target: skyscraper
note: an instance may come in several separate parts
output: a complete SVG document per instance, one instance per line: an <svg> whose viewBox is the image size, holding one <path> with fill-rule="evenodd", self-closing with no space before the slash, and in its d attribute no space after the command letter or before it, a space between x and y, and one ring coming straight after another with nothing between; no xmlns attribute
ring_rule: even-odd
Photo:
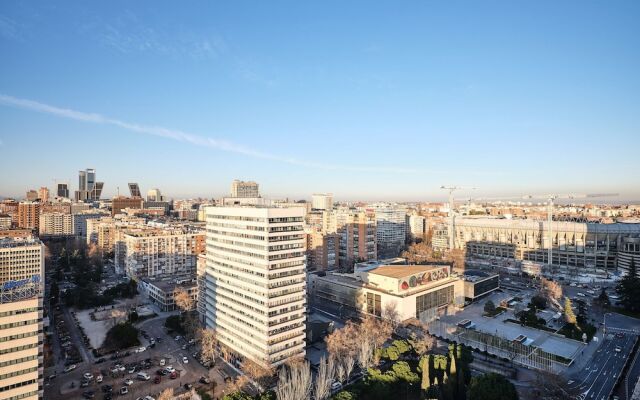
<svg viewBox="0 0 640 400"><path fill-rule="evenodd" d="M43 298L42 291L44 276L44 246L40 240L31 238L0 238L0 360L0 399L19 399L36 400L43 397L42 365L43 349Z"/></svg>
<svg viewBox="0 0 640 400"><path fill-rule="evenodd" d="M63 198L69 198L69 192L68 185L65 183L61 183L57 184L57 196Z"/></svg>
<svg viewBox="0 0 640 400"><path fill-rule="evenodd" d="M75 200L78 201L96 201L100 199L101 193L105 182L96 182L96 174L95 169L88 169L84 170L79 170L79 180L78 191L75 192Z"/></svg>
<svg viewBox="0 0 640 400"><path fill-rule="evenodd" d="M164 199L159 189L155 188L151 189L147 192L147 201L150 202L157 202L164 201Z"/></svg>
<svg viewBox="0 0 640 400"><path fill-rule="evenodd" d="M306 297L304 235L303 228L305 208L229 207L207 207L207 263L205 275L206 326L216 329L220 344L230 350L263 366L270 367L282 364L290 357L305 356L305 307Z"/></svg>
<svg viewBox="0 0 640 400"><path fill-rule="evenodd" d="M139 187L140 186L136 183L128 183L129 190L131 195L131 197L141 197L141 193Z"/></svg>

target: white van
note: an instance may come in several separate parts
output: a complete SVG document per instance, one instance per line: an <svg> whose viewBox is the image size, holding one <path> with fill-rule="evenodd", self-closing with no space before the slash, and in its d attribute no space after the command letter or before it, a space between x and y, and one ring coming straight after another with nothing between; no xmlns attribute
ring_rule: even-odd
<svg viewBox="0 0 640 400"><path fill-rule="evenodd" d="M139 372L137 375L137 379L146 381L150 379L150 375L145 372Z"/></svg>
<svg viewBox="0 0 640 400"><path fill-rule="evenodd" d="M160 367L161 366L165 366L165 362L166 362L164 358L161 358L159 362Z"/></svg>

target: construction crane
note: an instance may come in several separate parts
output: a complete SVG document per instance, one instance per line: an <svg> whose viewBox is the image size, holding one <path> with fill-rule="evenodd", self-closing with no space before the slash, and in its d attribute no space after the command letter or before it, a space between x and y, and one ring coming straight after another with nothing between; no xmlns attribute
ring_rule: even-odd
<svg viewBox="0 0 640 400"><path fill-rule="evenodd" d="M454 201L454 192L458 190L474 190L477 188L470 188L455 186L448 186L442 185L440 188L448 191L449 211L449 251L453 250L455 246L454 233L455 220Z"/></svg>

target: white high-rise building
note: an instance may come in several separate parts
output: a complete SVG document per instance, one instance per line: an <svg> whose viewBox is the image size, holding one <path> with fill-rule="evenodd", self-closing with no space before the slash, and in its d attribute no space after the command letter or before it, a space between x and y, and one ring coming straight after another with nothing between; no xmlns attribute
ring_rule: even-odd
<svg viewBox="0 0 640 400"><path fill-rule="evenodd" d="M207 255L205 277L205 321L207 326L216 330L219 342L234 352L264 366L277 366L291 357L305 356L305 313L306 305L304 216L306 210L300 207L284 208L250 207L206 207L207 244Z"/></svg>
<svg viewBox="0 0 640 400"><path fill-rule="evenodd" d="M0 399L19 399L36 400L43 397L43 310L43 299L42 292L44 272L44 246L40 240L32 238L5 238L0 240L0 388Z"/></svg>
<svg viewBox="0 0 640 400"><path fill-rule="evenodd" d="M329 193L323 194L312 194L312 209L319 210L333 210L333 194Z"/></svg>
<svg viewBox="0 0 640 400"><path fill-rule="evenodd" d="M256 182L250 181L244 182L246 181L233 180L231 187L231 197L238 198L255 198L259 197L259 186Z"/></svg>
<svg viewBox="0 0 640 400"><path fill-rule="evenodd" d="M385 258L398 256L400 252L405 244L407 228L406 222L406 207L395 204L377 204L372 207L374 207L377 227L376 232L377 252L379 257Z"/></svg>

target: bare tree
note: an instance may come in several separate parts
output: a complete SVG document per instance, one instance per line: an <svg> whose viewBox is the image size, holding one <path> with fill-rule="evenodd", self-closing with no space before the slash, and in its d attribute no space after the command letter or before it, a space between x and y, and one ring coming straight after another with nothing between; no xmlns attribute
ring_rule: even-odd
<svg viewBox="0 0 640 400"><path fill-rule="evenodd" d="M252 381L257 385L259 390L262 392L263 388L272 386L276 380L275 369L272 367L266 367L260 364L247 359L243 363L243 370ZM266 359L263 363L264 365L268 365Z"/></svg>
<svg viewBox="0 0 640 400"><path fill-rule="evenodd" d="M184 288L179 287L174 290L174 300L176 307L177 307L184 312L187 312L193 309L194 302L191 296Z"/></svg>
<svg viewBox="0 0 640 400"><path fill-rule="evenodd" d="M435 338L429 335L424 332L417 334L415 332L411 332L409 336L409 341L415 352L420 356L426 354L429 350L435 346Z"/></svg>
<svg viewBox="0 0 640 400"><path fill-rule="evenodd" d="M275 391L278 400L306 400L311 396L312 383L310 367L308 362L282 367L278 377L278 382Z"/></svg>
<svg viewBox="0 0 640 400"><path fill-rule="evenodd" d="M374 346L370 340L362 340L358 343L357 356L357 361L361 368L365 370L373 365L373 357L374 349L373 351Z"/></svg>
<svg viewBox="0 0 640 400"><path fill-rule="evenodd" d="M329 398L331 394L331 384L334 377L334 362L332 356L327 361L324 356L320 360L320 364L319 366L315 384L314 394L316 400L325 400Z"/></svg>
<svg viewBox="0 0 640 400"><path fill-rule="evenodd" d="M335 375L338 381L342 383L346 382L346 371L343 363L338 360L337 361L335 365Z"/></svg>
<svg viewBox="0 0 640 400"><path fill-rule="evenodd" d="M386 304L383 311L383 318L387 320L391 325L394 331L399 324L400 320L400 316L398 311L396 302L394 301Z"/></svg>
<svg viewBox="0 0 640 400"><path fill-rule="evenodd" d="M173 388L169 387L161 392L158 397L157 400L173 400L174 398L174 393Z"/></svg>
<svg viewBox="0 0 640 400"><path fill-rule="evenodd" d="M341 360L344 366L346 380L348 381L354 369L355 365L355 358L353 354L347 354Z"/></svg>

